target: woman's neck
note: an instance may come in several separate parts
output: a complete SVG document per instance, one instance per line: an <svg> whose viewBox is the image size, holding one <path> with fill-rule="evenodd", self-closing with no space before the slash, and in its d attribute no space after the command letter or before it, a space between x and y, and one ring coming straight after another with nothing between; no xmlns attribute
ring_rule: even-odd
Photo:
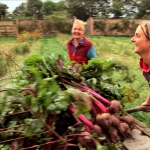
<svg viewBox="0 0 150 150"><path fill-rule="evenodd" d="M144 52L139 54L146 64L150 67L150 49Z"/></svg>
<svg viewBox="0 0 150 150"><path fill-rule="evenodd" d="M83 39L83 37L81 38L74 38L75 46L78 46L79 42Z"/></svg>

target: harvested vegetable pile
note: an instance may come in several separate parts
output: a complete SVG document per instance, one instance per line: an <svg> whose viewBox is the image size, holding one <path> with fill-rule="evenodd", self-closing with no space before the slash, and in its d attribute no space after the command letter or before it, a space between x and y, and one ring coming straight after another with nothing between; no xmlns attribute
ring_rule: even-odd
<svg viewBox="0 0 150 150"><path fill-rule="evenodd" d="M89 65L83 65L67 63L61 55L56 57L55 55L48 56L33 55L24 61L24 65L21 68L22 74L17 77L11 82L4 87L1 91L0 110L1 117L0 122L0 149L21 150L29 149L36 150L38 149L43 150L77 150L81 149L94 150L102 148L114 150L120 145L118 144L122 142L130 135L133 128L134 128L133 119L124 113L122 105L125 102L129 102L134 100L139 96L133 89L122 87L113 83L111 75L115 69L115 65L110 61L112 60L101 61L95 58L89 61Z"/></svg>

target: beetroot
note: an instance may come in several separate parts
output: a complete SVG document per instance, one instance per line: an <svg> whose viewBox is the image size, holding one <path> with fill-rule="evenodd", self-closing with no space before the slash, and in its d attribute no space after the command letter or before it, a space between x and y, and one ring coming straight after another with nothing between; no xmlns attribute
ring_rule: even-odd
<svg viewBox="0 0 150 150"><path fill-rule="evenodd" d="M124 122L125 122L130 126L133 122L134 120L131 116L127 115L123 117L120 119Z"/></svg>
<svg viewBox="0 0 150 150"><path fill-rule="evenodd" d="M103 114L98 114L96 117L96 123L102 127L103 128L109 128L107 127L111 126L112 122L111 115L110 113L101 113Z"/></svg>
<svg viewBox="0 0 150 150"><path fill-rule="evenodd" d="M102 137L103 136L103 132L101 127L98 125L96 124L93 126L92 133L96 133L99 137Z"/></svg>
<svg viewBox="0 0 150 150"><path fill-rule="evenodd" d="M107 112L109 112L113 114L118 112L121 108L121 106L120 102L116 100L112 100L108 108L107 107Z"/></svg>
<svg viewBox="0 0 150 150"><path fill-rule="evenodd" d="M87 149L88 150L95 150L96 148L96 144L95 140L89 132L81 132L79 136L78 134L77 140L81 145L83 147Z"/></svg>
<svg viewBox="0 0 150 150"><path fill-rule="evenodd" d="M109 126L108 131L110 137L113 143L117 143L121 140L117 130L115 127L111 126Z"/></svg>
<svg viewBox="0 0 150 150"><path fill-rule="evenodd" d="M118 115L114 114L111 115L112 122L112 126L117 127L118 127L118 125L120 122L120 117Z"/></svg>
<svg viewBox="0 0 150 150"><path fill-rule="evenodd" d="M128 124L124 122L122 122L118 125L118 129L121 134L124 138L126 138L131 135L131 130Z"/></svg>

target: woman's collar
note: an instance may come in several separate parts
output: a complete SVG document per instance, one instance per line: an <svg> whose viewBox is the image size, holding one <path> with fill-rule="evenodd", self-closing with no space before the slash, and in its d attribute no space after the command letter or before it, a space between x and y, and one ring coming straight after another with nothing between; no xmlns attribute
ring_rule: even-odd
<svg viewBox="0 0 150 150"><path fill-rule="evenodd" d="M142 71L146 72L150 72L150 67L146 64L142 58L140 58L140 60L139 64Z"/></svg>

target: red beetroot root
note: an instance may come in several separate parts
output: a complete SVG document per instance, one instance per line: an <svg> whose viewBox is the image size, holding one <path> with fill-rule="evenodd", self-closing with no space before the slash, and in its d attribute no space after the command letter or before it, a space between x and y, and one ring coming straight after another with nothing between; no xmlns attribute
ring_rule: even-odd
<svg viewBox="0 0 150 150"><path fill-rule="evenodd" d="M124 122L125 122L130 126L133 122L134 121L133 117L132 117L128 115L124 116L120 119Z"/></svg>
<svg viewBox="0 0 150 150"><path fill-rule="evenodd" d="M128 124L124 122L121 122L118 126L118 130L124 138L126 138L130 136L131 134L131 130Z"/></svg>
<svg viewBox="0 0 150 150"><path fill-rule="evenodd" d="M112 126L117 127L119 125L120 121L120 116L116 115L117 114L112 114L111 116L112 122Z"/></svg>
<svg viewBox="0 0 150 150"><path fill-rule="evenodd" d="M93 126L92 133L96 133L99 137L103 137L103 133L102 128L98 125L96 124Z"/></svg>
<svg viewBox="0 0 150 150"><path fill-rule="evenodd" d="M81 132L79 136L78 135L77 140L81 145L83 147L87 149L85 150L96 150L96 144L95 140L89 132Z"/></svg>
<svg viewBox="0 0 150 150"><path fill-rule="evenodd" d="M135 127L134 120L132 116L127 115L122 117L121 116L121 120L129 125L129 127L131 130L132 131Z"/></svg>
<svg viewBox="0 0 150 150"><path fill-rule="evenodd" d="M117 143L121 141L120 137L118 133L118 131L115 127L111 126L109 126L108 131L108 133L113 143Z"/></svg>
<svg viewBox="0 0 150 150"><path fill-rule="evenodd" d="M121 106L120 102L116 100L112 100L109 107L107 108L107 112L109 112L113 114L118 112L121 108Z"/></svg>
<svg viewBox="0 0 150 150"><path fill-rule="evenodd" d="M107 127L111 126L112 122L111 115L110 113L101 113L103 114L98 114L96 117L96 123L103 128L109 128Z"/></svg>

